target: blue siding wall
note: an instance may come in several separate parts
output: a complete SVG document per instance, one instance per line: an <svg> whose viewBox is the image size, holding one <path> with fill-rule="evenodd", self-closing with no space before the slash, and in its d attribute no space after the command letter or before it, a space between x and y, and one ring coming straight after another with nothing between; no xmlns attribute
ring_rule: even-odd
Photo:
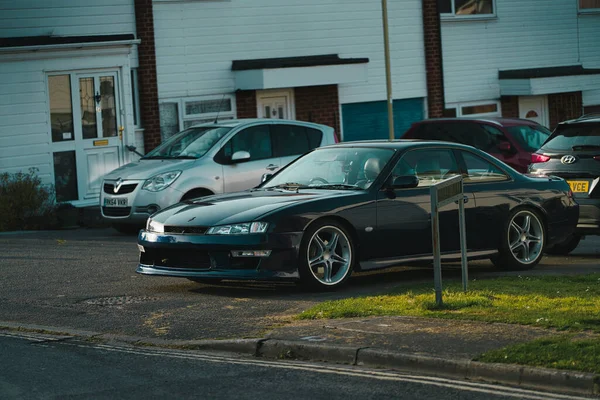
<svg viewBox="0 0 600 400"><path fill-rule="evenodd" d="M342 117L344 141L349 141L375 139L385 139L389 138L388 123L387 105L386 101L371 102L346 104L342 104ZM399 138L410 126L414 122L422 120L423 116L424 98L414 98L410 99L394 100L393 106L394 114L394 127L395 137Z"/></svg>

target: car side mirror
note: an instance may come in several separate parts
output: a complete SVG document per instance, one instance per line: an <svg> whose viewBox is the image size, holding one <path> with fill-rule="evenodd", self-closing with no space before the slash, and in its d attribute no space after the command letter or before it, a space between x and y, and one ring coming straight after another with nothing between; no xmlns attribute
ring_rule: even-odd
<svg viewBox="0 0 600 400"><path fill-rule="evenodd" d="M391 189L406 189L413 188L417 187L419 183L419 178L415 175L405 175L403 176L399 176L394 178L392 182Z"/></svg>
<svg viewBox="0 0 600 400"><path fill-rule="evenodd" d="M261 179L261 183L263 183L269 180L274 175L270 173L266 173L262 175Z"/></svg>
<svg viewBox="0 0 600 400"><path fill-rule="evenodd" d="M234 163L238 163L242 162L249 161L251 157L250 153L246 151L236 151L231 157L231 162Z"/></svg>
<svg viewBox="0 0 600 400"><path fill-rule="evenodd" d="M511 152L513 151L513 147L512 146L508 141L503 141L505 142L500 142L497 146L498 149L503 152Z"/></svg>

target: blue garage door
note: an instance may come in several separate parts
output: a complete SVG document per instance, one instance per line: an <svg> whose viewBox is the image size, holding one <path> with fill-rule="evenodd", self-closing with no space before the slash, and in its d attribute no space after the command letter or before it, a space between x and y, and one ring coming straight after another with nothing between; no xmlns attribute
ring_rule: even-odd
<svg viewBox="0 0 600 400"><path fill-rule="evenodd" d="M376 102L371 102L347 104L342 104L343 125L344 141L366 140L373 139L388 139L389 135L388 124L387 101L378 101ZM409 128L412 123L423 119L424 98L415 98L410 99L394 100L393 106L394 114L394 127L395 137L398 138Z"/></svg>

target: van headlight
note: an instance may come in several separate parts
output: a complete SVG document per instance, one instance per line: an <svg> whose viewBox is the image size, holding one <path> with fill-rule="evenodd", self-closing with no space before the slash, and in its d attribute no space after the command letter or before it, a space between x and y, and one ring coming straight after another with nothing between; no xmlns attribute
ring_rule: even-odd
<svg viewBox="0 0 600 400"><path fill-rule="evenodd" d="M209 228L206 232L207 235L234 235L245 234L262 233L266 232L268 227L268 223L264 222L250 222L246 223L243 223L227 225L217 226Z"/></svg>
<svg viewBox="0 0 600 400"><path fill-rule="evenodd" d="M143 190L147 190L153 192L157 192L165 189L169 186L181 175L182 171L171 171L169 172L161 173L156 175L145 181L142 187Z"/></svg>
<svg viewBox="0 0 600 400"><path fill-rule="evenodd" d="M161 223L150 218L148 218L146 226L146 231L156 233L164 233L164 224Z"/></svg>

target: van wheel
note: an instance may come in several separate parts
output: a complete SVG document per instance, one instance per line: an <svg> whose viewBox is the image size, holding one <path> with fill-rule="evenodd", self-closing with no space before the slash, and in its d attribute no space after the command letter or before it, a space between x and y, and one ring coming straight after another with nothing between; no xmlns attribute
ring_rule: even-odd
<svg viewBox="0 0 600 400"><path fill-rule="evenodd" d="M573 235L569 237L569 238L562 242L554 245L546 249L545 253L551 255L567 255L577 248L582 238L580 235Z"/></svg>
<svg viewBox="0 0 600 400"><path fill-rule="evenodd" d="M195 189L188 191L181 199L182 203L184 201L202 197L211 195L213 194L210 190L204 189Z"/></svg>

